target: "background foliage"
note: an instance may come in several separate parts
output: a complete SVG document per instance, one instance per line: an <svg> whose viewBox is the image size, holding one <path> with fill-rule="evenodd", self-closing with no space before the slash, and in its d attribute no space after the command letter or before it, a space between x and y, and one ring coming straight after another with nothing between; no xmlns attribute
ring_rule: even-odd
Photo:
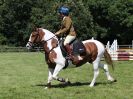
<svg viewBox="0 0 133 99"><path fill-rule="evenodd" d="M126 44L130 43L133 38L133 0L77 0L33 0L1 0L0 3L0 44L4 45L19 46L25 46L26 43L28 39L31 32L32 25L35 24L47 29L54 33L55 32L59 29L61 20L58 17L58 8L63 5L68 6L70 9L70 14L73 20L74 24L75 27L78 34L78 37L83 40L85 39L89 39L92 37L99 40L105 44L106 44L108 40L113 41L114 39L118 39L118 43L121 44Z"/></svg>

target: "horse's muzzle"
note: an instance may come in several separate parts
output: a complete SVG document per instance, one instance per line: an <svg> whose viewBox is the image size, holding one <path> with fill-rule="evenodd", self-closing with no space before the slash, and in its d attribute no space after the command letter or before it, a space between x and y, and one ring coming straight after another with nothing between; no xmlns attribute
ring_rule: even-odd
<svg viewBox="0 0 133 99"><path fill-rule="evenodd" d="M32 43L30 42L29 41L26 45L26 47L28 50L32 49Z"/></svg>

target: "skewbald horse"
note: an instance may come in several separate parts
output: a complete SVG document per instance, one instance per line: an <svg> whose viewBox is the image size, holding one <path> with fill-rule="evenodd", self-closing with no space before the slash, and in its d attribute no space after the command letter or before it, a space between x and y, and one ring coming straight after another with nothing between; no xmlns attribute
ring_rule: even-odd
<svg viewBox="0 0 133 99"><path fill-rule="evenodd" d="M29 49L32 49L33 45L37 43L38 45L39 43L41 47L42 46L45 53L45 58L46 62L48 65L48 71L49 69L48 78L47 87L45 88L50 88L52 80L56 80L62 82L67 82L67 80L63 78L59 77L58 76L59 72L65 67L65 64L67 59L63 56L60 45L59 44L58 38L53 33L48 30L41 28L36 28L31 34L28 42L26 46L28 50ZM94 76L90 84L90 87L93 87L96 81L96 79L99 73L99 68L102 68L104 70L107 77L107 80L112 81L112 82L116 80L110 75L108 68L108 64L112 66L113 68L113 63L109 54L102 43L96 40L86 40L82 42L84 45L86 52L87 53L83 56L79 56L81 55L73 56L75 57L73 61L73 66L78 67L80 63L80 66L86 63L86 62L90 62L93 66L94 72ZM103 56L104 56L105 60L107 64L103 64L100 61ZM71 67L72 64L69 64L68 67Z"/></svg>

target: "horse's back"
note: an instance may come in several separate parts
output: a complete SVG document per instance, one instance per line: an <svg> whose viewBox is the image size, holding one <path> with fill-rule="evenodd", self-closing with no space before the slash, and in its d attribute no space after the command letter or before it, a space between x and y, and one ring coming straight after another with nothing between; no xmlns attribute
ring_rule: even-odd
<svg viewBox="0 0 133 99"><path fill-rule="evenodd" d="M99 55L104 53L105 49L104 45L99 41L97 40L86 40L82 42L84 43L82 44L88 44L86 43L90 44L88 43L94 43L95 44L97 48L98 54Z"/></svg>

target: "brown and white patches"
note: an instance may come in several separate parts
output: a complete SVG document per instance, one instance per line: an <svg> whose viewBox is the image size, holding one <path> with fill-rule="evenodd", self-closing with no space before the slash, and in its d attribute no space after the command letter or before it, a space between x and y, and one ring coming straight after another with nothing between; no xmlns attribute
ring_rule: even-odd
<svg viewBox="0 0 133 99"><path fill-rule="evenodd" d="M98 50L96 44L93 42L88 42L84 44L86 49L86 51L89 55L90 60L88 61L92 62L96 59L98 52Z"/></svg>
<svg viewBox="0 0 133 99"><path fill-rule="evenodd" d="M43 37L44 37L45 33L40 27L38 30L41 41L42 41Z"/></svg>
<svg viewBox="0 0 133 99"><path fill-rule="evenodd" d="M52 48L54 48L58 46L58 42L57 39L53 38L52 39L51 44Z"/></svg>
<svg viewBox="0 0 133 99"><path fill-rule="evenodd" d="M98 52L98 50L96 44L93 42L88 42L84 44L86 50L86 54L80 57L84 58L82 59L84 60L79 60L78 56L75 56L73 60L73 64L77 65L77 67L82 65L86 63L87 62L91 63L96 59Z"/></svg>
<svg viewBox="0 0 133 99"><path fill-rule="evenodd" d="M37 28L36 30L32 32L31 38L31 42L36 43L37 43L41 42L45 34L42 30L41 28Z"/></svg>
<svg viewBox="0 0 133 99"><path fill-rule="evenodd" d="M58 58L57 57L57 53L53 50L49 53L49 60L53 63L54 63L54 59Z"/></svg>
<svg viewBox="0 0 133 99"><path fill-rule="evenodd" d="M58 58L57 57L57 54L53 49L57 47L58 46L58 42L57 39L53 38L52 37L51 43L52 49L49 50L49 60L53 63L54 63L54 59Z"/></svg>
<svg viewBox="0 0 133 99"><path fill-rule="evenodd" d="M52 49L49 50L49 60L53 63L54 63L54 59L57 58L57 54L53 49L57 47L58 46L58 42L57 39L53 38L52 37L51 43Z"/></svg>
<svg viewBox="0 0 133 99"><path fill-rule="evenodd" d="M44 41L45 42L41 42L43 43L43 49L47 55L48 53L49 55L49 50L48 43Z"/></svg>
<svg viewBox="0 0 133 99"><path fill-rule="evenodd" d="M44 42L44 46L43 47L46 55L47 53L48 57L47 56L48 59L47 60L50 64L51 62L54 63L54 60L57 56L57 54L53 49L57 47L58 46L58 42L57 39L53 38L51 40L51 48L52 46L51 50L48 46L48 43L46 42Z"/></svg>
<svg viewBox="0 0 133 99"><path fill-rule="evenodd" d="M49 68L55 68L56 65L55 62L52 63L49 57L49 54L45 54L45 60Z"/></svg>

